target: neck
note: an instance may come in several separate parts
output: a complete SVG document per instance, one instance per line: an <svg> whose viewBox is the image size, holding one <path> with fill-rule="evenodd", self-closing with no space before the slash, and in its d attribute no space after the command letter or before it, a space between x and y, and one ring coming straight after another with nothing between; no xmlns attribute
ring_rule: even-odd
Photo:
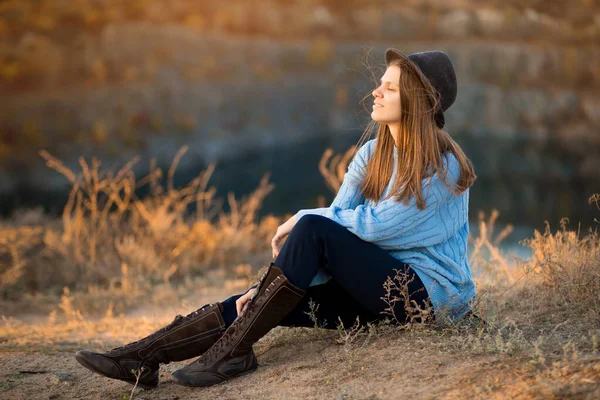
<svg viewBox="0 0 600 400"><path fill-rule="evenodd" d="M387 125L390 133L394 139L394 145L397 149L398 145L398 140L400 131L400 127L399 123L395 124L389 124Z"/></svg>

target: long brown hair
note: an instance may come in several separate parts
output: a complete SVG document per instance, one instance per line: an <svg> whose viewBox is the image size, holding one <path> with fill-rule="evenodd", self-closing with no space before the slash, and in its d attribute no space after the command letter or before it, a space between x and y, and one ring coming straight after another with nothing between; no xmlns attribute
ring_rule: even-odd
<svg viewBox="0 0 600 400"><path fill-rule="evenodd" d="M425 201L422 194L422 180L438 173L444 185L456 196L472 186L476 178L473 166L458 144L450 137L449 133L437 127L434 118L434 112L439 103L438 94L429 82L424 85L417 74L416 67L409 61L402 59L396 59L387 66L396 65L401 68L400 81L400 103L401 111L398 149L395 148L394 140L387 124L371 121L360 140L357 149L367 140L378 125L376 147L366 166L366 174L359 186L365 198L377 202L381 197L392 176L393 170L393 152L398 150L396 179L392 189L386 199L396 195L396 201L402 201L406 206L414 194L417 206L421 210L425 208ZM443 168L442 154L448 152L454 154L460 166L460 177L457 183L450 186L447 181L447 172ZM364 97L363 101L371 97L371 94Z"/></svg>

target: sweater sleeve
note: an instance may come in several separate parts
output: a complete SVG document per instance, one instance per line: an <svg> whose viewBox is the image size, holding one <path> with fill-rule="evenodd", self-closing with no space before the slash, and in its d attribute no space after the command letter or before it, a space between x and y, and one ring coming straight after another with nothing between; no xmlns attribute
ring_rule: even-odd
<svg viewBox="0 0 600 400"><path fill-rule="evenodd" d="M334 205L326 209L324 216L340 224L365 241L371 242L385 249L395 249L410 248L434 245L446 241L459 229L464 225L467 215L464 201L454 197L452 193L443 183L438 173L423 181L422 192L427 206L422 210L418 209L413 195L407 205L396 201L394 197L380 202L376 206L359 205L354 209L344 209ZM448 178L452 183L457 181L461 172L455 157L450 156L448 166Z"/></svg>
<svg viewBox="0 0 600 400"><path fill-rule="evenodd" d="M362 180L366 172L365 167L369 152L374 142L374 140L370 140L361 147L349 165L346 173L344 176L343 181L334 199L329 207L325 207L309 209L302 209L295 214L297 222L303 215L310 214L315 214L325 216L330 207L337 207L341 209L354 209L360 204L364 203L364 196L358 186Z"/></svg>

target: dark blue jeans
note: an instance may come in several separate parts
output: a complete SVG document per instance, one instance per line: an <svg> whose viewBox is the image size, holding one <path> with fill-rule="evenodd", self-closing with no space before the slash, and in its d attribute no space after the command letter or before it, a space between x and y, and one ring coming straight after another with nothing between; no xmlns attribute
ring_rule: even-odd
<svg viewBox="0 0 600 400"><path fill-rule="evenodd" d="M313 327L314 323L307 314L311 300L319 307L316 313L316 317L319 323L325 322L324 328L336 329L340 318L346 328L354 324L358 315L361 325L389 316L382 312L390 306L382 299L387 295L383 285L388 277L394 278L397 269L408 274L408 290L410 301L415 300L420 307L431 306L430 299L422 282L412 268L390 255L387 251L372 243L363 240L331 219L317 215L305 215L294 225L273 264L282 269L289 282L308 291L297 306L280 322L280 326L298 326ZM225 307L224 318L228 325L237 317L235 302L242 294L230 297L222 302ZM326 284L308 287L320 267L325 269L332 277ZM403 323L407 317L403 301L401 299L394 304L395 317Z"/></svg>

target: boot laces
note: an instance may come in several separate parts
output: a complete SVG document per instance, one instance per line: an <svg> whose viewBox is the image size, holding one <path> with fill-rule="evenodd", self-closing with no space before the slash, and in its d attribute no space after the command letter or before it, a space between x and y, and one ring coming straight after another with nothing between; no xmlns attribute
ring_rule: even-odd
<svg viewBox="0 0 600 400"><path fill-rule="evenodd" d="M143 338L119 347L113 348L110 352L122 350L126 350L134 347L144 341L155 338L161 335L184 322L192 319L203 312L207 308L213 305L211 302L194 311L185 316L180 315L176 315L172 322L153 333Z"/></svg>
<svg viewBox="0 0 600 400"><path fill-rule="evenodd" d="M256 302L255 298L259 295L260 290L265 283L266 277L268 274L273 263L272 262L268 269L263 274L256 288L256 290L249 300L242 315L237 318L217 341L203 354L200 357L197 361L200 362L204 361L208 362L213 360L221 354L223 348L227 347L231 341L238 337L240 333L243 329L243 325L246 324L247 315L254 307ZM230 328L235 325L236 329L232 336L229 332ZM269 286L273 285L275 281L271 281Z"/></svg>
<svg viewBox="0 0 600 400"><path fill-rule="evenodd" d="M200 357L199 361L210 361L214 359L220 355L223 349L228 347L230 343L236 339L243 328L242 327L246 321L245 318L250 310L254 305L254 301L250 300L244 311L244 314L236 319L233 323L236 329L233 334L229 333L229 329L227 329L223 335Z"/></svg>

